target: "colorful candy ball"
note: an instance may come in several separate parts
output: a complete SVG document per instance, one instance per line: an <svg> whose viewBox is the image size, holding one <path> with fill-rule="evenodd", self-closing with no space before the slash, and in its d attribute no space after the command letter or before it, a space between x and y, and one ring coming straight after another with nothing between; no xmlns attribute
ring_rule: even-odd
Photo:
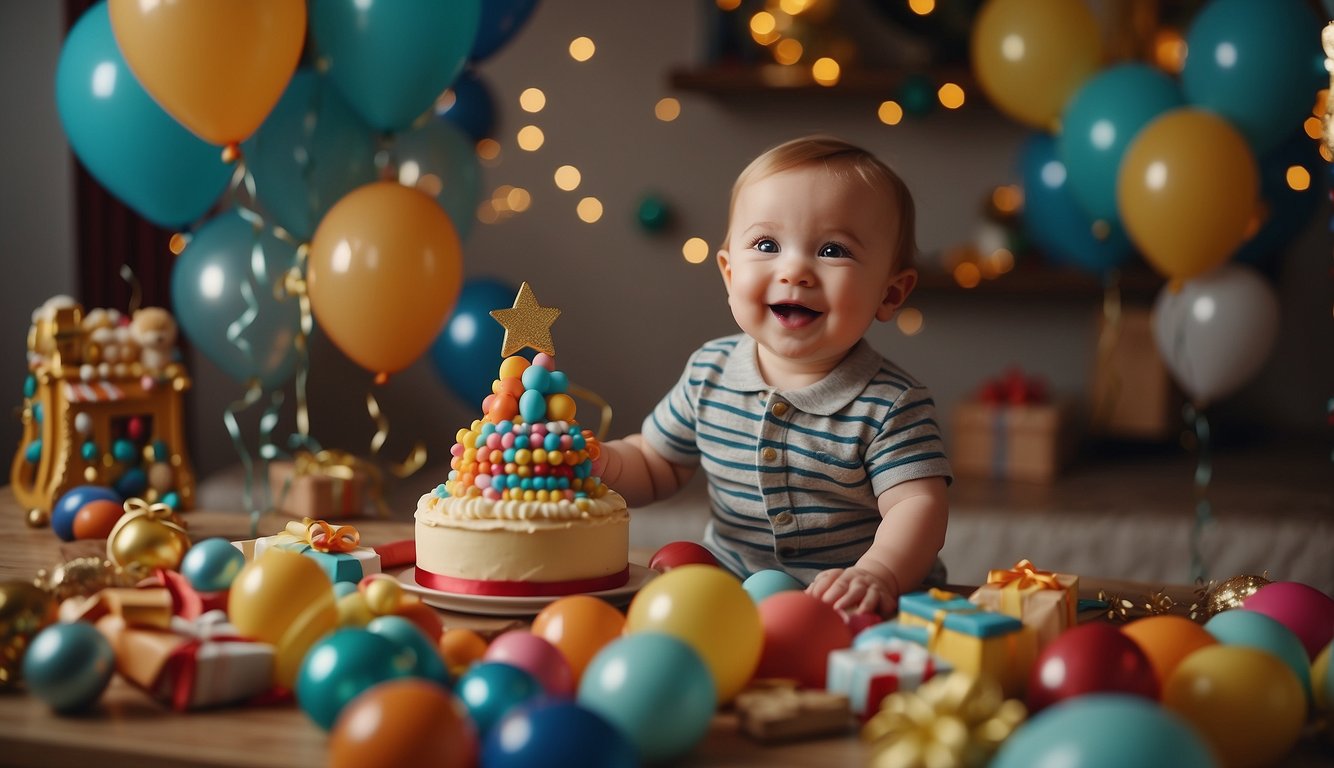
<svg viewBox="0 0 1334 768"><path fill-rule="evenodd" d="M507 663L485 661L474 665L458 678L455 690L466 708L480 735L485 736L511 709L543 696L542 685L531 673Z"/></svg>
<svg viewBox="0 0 1334 768"><path fill-rule="evenodd" d="M1313 659L1334 637L1334 599L1314 587L1296 582L1274 582L1262 587L1242 602L1244 609L1266 615L1282 624L1296 635L1305 649L1309 659Z"/></svg>
<svg viewBox="0 0 1334 768"><path fill-rule="evenodd" d="M763 651L756 673L756 677L795 679L800 687L819 689L825 688L829 652L851 646L852 634L842 616L833 608L818 598L801 591L784 591L764 599L758 606L764 637Z"/></svg>
<svg viewBox="0 0 1334 768"><path fill-rule="evenodd" d="M186 553L181 562L180 572L198 592L214 592L229 589L232 583L245 565L246 561L243 553L227 539L219 537L210 537L195 543Z"/></svg>
<svg viewBox="0 0 1334 768"><path fill-rule="evenodd" d="M93 626L85 622L54 623L43 629L32 639L23 658L22 672L29 691L59 713L75 712L89 707L99 699L109 682L115 669L115 654L108 640Z"/></svg>
<svg viewBox="0 0 1334 768"><path fill-rule="evenodd" d="M475 764L478 747L476 734L457 699L440 687L422 680L407 678L379 683L367 689L347 704L334 725L329 744L328 754L330 768L364 768L371 765L402 766L411 765L426 768L469 768Z"/></svg>
<svg viewBox="0 0 1334 768"><path fill-rule="evenodd" d="M342 710L358 695L379 683L409 676L411 671L404 663L404 659L396 654L397 647L393 640L360 628L347 628L337 630L316 642L305 656L296 681L295 691L298 704L316 724L327 730L333 727Z"/></svg>
<svg viewBox="0 0 1334 768"><path fill-rule="evenodd" d="M1151 700L1158 699L1159 686L1153 665L1137 644L1115 627L1101 623L1091 623L1074 627L1063 632L1038 654L1029 678L1027 701L1031 711L1036 712L1061 701L1093 693L1118 693L1136 695Z"/></svg>
<svg viewBox="0 0 1334 768"><path fill-rule="evenodd" d="M606 645L622 635L626 618L617 608L598 598L586 595L575 595L560 598L545 606L534 619L531 629L532 633L547 640L562 653L570 667L576 687L589 662Z"/></svg>
<svg viewBox="0 0 1334 768"><path fill-rule="evenodd" d="M473 630L465 628L455 628L444 631L440 636L438 647L447 667L455 677L462 675L473 663L482 660L487 647L487 641Z"/></svg>
<svg viewBox="0 0 1334 768"><path fill-rule="evenodd" d="M509 714L484 737L480 764L489 768L635 768L641 764L634 747L620 731L597 714L573 702L542 702L519 708Z"/></svg>
<svg viewBox="0 0 1334 768"><path fill-rule="evenodd" d="M648 567L654 571L665 572L677 567L690 564L699 564L715 566L719 565L716 558L711 551L700 544L690 541L677 541L666 544L656 551L649 561Z"/></svg>
<svg viewBox="0 0 1334 768"><path fill-rule="evenodd" d="M492 640L483 658L487 661L503 662L523 669L533 675L542 685L545 692L554 697L572 697L576 689L570 664L559 650L544 638L524 630L512 630L504 633Z"/></svg>

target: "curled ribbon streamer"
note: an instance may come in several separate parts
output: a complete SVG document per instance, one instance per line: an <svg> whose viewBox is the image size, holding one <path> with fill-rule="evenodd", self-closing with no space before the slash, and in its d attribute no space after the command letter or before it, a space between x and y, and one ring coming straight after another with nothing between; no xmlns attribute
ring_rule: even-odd
<svg viewBox="0 0 1334 768"><path fill-rule="evenodd" d="M1061 590L1065 588L1057 580L1055 572L1038 569L1027 559L1021 559L1010 569L993 569L988 571L987 584L998 584L1004 587L1014 584L1016 588L1021 590L1033 587L1046 590Z"/></svg>
<svg viewBox="0 0 1334 768"><path fill-rule="evenodd" d="M1113 270L1105 282L1102 306L1103 320L1097 344L1098 369L1104 373L1105 385L1101 389L1101 398L1094 404L1092 424L1096 432L1106 428L1120 395L1121 377L1112 360L1121 332L1122 305L1119 284L1119 270Z"/></svg>
<svg viewBox="0 0 1334 768"><path fill-rule="evenodd" d="M250 515L250 534L253 538L257 533L261 510L254 497L254 461L241 434L237 414L248 409L258 401L264 392L258 379L252 379L249 383L245 394L242 399L230 403L224 410L223 416L225 428L242 463L244 480L242 491L243 505Z"/></svg>
<svg viewBox="0 0 1334 768"><path fill-rule="evenodd" d="M131 267L127 264L122 264L118 272L120 277L130 286L131 294L127 309L128 315L132 316L140 307L142 299L141 284Z"/></svg>
<svg viewBox="0 0 1334 768"><path fill-rule="evenodd" d="M599 441L603 441L609 431L613 415L612 407L598 394L590 390L571 383L567 387L570 394L587 400L600 408L600 419L598 428L595 435Z"/></svg>
<svg viewBox="0 0 1334 768"><path fill-rule="evenodd" d="M360 544L360 532L350 524L336 527L323 520L304 518L301 522L295 521L288 522L284 532L285 536L290 536L309 545L313 550L329 553L344 553L354 551Z"/></svg>
<svg viewBox="0 0 1334 768"><path fill-rule="evenodd" d="M299 329L294 342L296 351L295 372L296 421L298 433L292 437L292 442L301 443L302 447L310 448L310 421L306 394L307 388L309 356L308 339L313 331L313 315L304 274L310 245L303 243L296 249L296 263L286 275L282 285L287 294L297 298L300 318Z"/></svg>
<svg viewBox="0 0 1334 768"><path fill-rule="evenodd" d="M970 768L984 765L1000 745L1026 719L1027 711L1021 701L1004 699L999 684L988 678L974 678L959 672L932 678L915 691L894 693L884 699L880 710L863 727L860 738L870 745L871 754L867 764L873 768Z"/></svg>
<svg viewBox="0 0 1334 768"><path fill-rule="evenodd" d="M366 397L367 410L372 420L376 423L377 429L372 438L370 447L372 456L378 456L380 450L387 440L390 428L389 421L382 411L372 391L368 389ZM390 471L398 478L405 478L410 476L421 468L425 463L427 458L427 450L424 443L420 440L415 442L407 458L399 464L390 463Z"/></svg>

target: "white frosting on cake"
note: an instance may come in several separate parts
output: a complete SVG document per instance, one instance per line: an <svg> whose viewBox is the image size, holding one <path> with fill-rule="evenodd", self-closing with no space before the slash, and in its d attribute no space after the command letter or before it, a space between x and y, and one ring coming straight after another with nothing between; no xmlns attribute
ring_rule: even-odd
<svg viewBox="0 0 1334 768"><path fill-rule="evenodd" d="M459 526L463 521L541 521L554 522L578 520L588 521L625 513L627 505L624 499L615 492L609 490L598 499L578 498L573 500L541 501L492 500L479 496L441 498L433 492L425 494L419 499L415 516L417 520L426 524Z"/></svg>

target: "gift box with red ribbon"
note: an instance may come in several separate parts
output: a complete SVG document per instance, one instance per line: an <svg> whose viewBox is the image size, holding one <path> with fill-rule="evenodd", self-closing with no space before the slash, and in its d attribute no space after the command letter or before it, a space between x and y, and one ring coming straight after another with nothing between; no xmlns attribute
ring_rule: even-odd
<svg viewBox="0 0 1334 768"><path fill-rule="evenodd" d="M897 637L886 637L857 647L832 651L828 657L827 690L848 695L852 713L865 719L876 713L885 697L900 691L912 691L935 675L952 671L952 666L948 662L932 655L922 646Z"/></svg>
<svg viewBox="0 0 1334 768"><path fill-rule="evenodd" d="M1001 376L984 382L973 399L956 405L953 411L950 459L956 475L996 479L1049 482L1057 476L1070 457L1075 444L1073 409L1069 402L1052 398L1043 379L1012 369Z"/></svg>
<svg viewBox="0 0 1334 768"><path fill-rule="evenodd" d="M982 608L1017 618L1034 631L1040 649L1066 629L1074 626L1077 620L1079 579L1076 575L1059 573L1038 569L1028 559L1022 559L1013 568L990 570L986 583L970 595L969 601Z"/></svg>

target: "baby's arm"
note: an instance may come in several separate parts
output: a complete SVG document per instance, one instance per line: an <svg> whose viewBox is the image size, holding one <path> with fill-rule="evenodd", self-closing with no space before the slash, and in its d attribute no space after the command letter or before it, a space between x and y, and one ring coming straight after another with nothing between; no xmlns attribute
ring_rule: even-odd
<svg viewBox="0 0 1334 768"><path fill-rule="evenodd" d="M948 516L946 484L942 477L906 481L887 490L878 497L878 505L882 518L871 546L855 565L846 569L833 569L819 573L806 591L846 613L878 613L887 617L896 611L898 598L904 591L915 588L929 572L944 542Z"/></svg>
<svg viewBox="0 0 1334 768"><path fill-rule="evenodd" d="M675 464L662 457L644 441L642 435L634 434L622 439L601 443L601 454L595 464L595 469L607 486L621 494L631 508L646 505L674 494L692 478L696 467Z"/></svg>

